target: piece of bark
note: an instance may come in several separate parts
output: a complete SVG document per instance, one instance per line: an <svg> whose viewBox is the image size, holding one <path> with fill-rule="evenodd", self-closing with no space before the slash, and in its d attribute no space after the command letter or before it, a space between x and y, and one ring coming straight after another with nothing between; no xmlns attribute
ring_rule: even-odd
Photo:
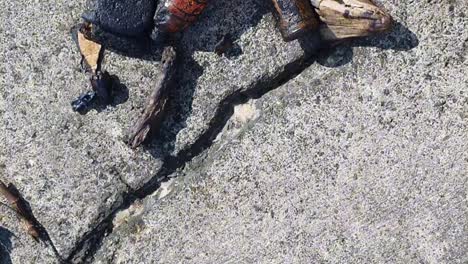
<svg viewBox="0 0 468 264"><path fill-rule="evenodd" d="M14 191L15 190L14 186L10 184L9 186L5 185L3 181L0 180L0 194L2 194L9 203L11 207L21 219L26 229L28 234L36 241L41 240L41 235L40 228L37 223L37 222L27 208L26 203L19 194Z"/></svg>
<svg viewBox="0 0 468 264"><path fill-rule="evenodd" d="M320 27L320 32L323 39L328 41L332 41L355 37L360 37L386 31L391 28L392 20L390 15L369 0L312 0L312 4L315 8L320 18L323 23Z"/></svg>
<svg viewBox="0 0 468 264"><path fill-rule="evenodd" d="M150 96L142 116L138 120L136 124L133 128L129 138L128 143L131 148L136 148L147 139L149 135L157 130L162 118L163 113L167 98L167 91L171 84L175 73L176 53L174 48L170 46L164 48L162 55L163 70L157 81L154 89Z"/></svg>
<svg viewBox="0 0 468 264"><path fill-rule="evenodd" d="M82 56L82 63L85 62L87 70L91 70L94 74L99 68L100 59L102 52L102 45L96 42L89 39L89 37L91 30L92 24L86 23L79 28L78 33L78 44L80 52Z"/></svg>

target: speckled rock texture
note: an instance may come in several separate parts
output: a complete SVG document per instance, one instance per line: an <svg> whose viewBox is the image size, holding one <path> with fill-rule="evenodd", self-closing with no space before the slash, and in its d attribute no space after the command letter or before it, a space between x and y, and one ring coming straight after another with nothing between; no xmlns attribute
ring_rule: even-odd
<svg viewBox="0 0 468 264"><path fill-rule="evenodd" d="M179 65L177 77L177 84L169 95L169 100L166 118L162 126L160 135L146 149L157 158L177 155L194 144L210 130L212 121L215 117L220 107L234 95L250 89L255 86L263 83L267 84L295 68L299 68L304 58L315 52L319 47L319 37L315 35L309 36L306 41L284 42L275 26L275 22L269 10L269 5L261 4L253 0L237 0L233 1L214 1L205 11L196 23L186 30L179 40L180 46L178 50L181 61ZM226 34L231 34L235 46L222 57L213 52L216 44ZM147 178L125 173L122 178L133 188L139 188L147 182Z"/></svg>
<svg viewBox="0 0 468 264"><path fill-rule="evenodd" d="M106 51L102 68L118 76L117 95L112 105L104 109L94 109L83 115L72 112L70 102L90 87L88 81L79 68L80 56L71 34L72 28L80 22L80 17L86 6L85 1L5 1L1 2L2 19L0 45L1 49L0 90L2 94L1 175L5 181L14 183L29 202L36 217L45 227L61 256L66 258L76 250L76 245L122 202L124 195L141 187L156 175L168 155L175 155L192 144L209 129L209 124L221 102L234 93L245 90L259 82L267 82L284 73L289 64L295 64L305 56L304 46L312 52L317 45L318 38L310 38L308 43L301 45L298 41L287 43L282 41L267 6L258 4L254 1L217 1L200 17L200 22L181 36L178 47L181 60L178 84L171 93L168 115L161 130L161 135L146 147L134 151L125 146L126 133L139 115L161 68L155 53L141 59L123 56L116 52ZM230 33L235 41L234 48L219 58L213 51L216 42L226 33Z"/></svg>
<svg viewBox="0 0 468 264"><path fill-rule="evenodd" d="M120 199L121 193L127 190L125 183L121 180L121 174L148 175L154 174L157 161L148 153L130 151L122 140L128 126L138 114L154 78L159 72L158 63L127 58L110 53L106 54L105 68L112 74L117 74L122 82L120 95L111 107L97 111L93 110L84 115L72 112L70 102L86 89L90 89L86 76L79 69L80 56L70 33L71 28L78 23L83 4L79 1L68 2L40 1L26 3L2 1L2 11L6 14L2 29L2 70L0 85L5 101L5 110L1 121L6 131L2 136L2 147L4 154L5 179L14 183L29 201L36 216L49 232L60 253L66 256L82 236Z"/></svg>
<svg viewBox="0 0 468 264"><path fill-rule="evenodd" d="M59 263L57 256L53 252L52 248L47 246L43 243L34 241L26 232L20 221L14 213L3 206L0 206L0 263L5 264L28 263L26 264L43 263ZM4 199L0 199L1 202L5 203Z"/></svg>
<svg viewBox="0 0 468 264"><path fill-rule="evenodd" d="M339 47L329 56L320 56L314 64L291 81L257 99L235 107L233 115L209 150L196 158L156 192L119 213L113 220L114 230L104 241L95 258L95 263L420 263L468 263L468 203L467 199L468 143L468 22L465 13L466 1L439 2L403 1L386 1L385 5L399 23L395 32L385 37L351 43L354 48Z"/></svg>

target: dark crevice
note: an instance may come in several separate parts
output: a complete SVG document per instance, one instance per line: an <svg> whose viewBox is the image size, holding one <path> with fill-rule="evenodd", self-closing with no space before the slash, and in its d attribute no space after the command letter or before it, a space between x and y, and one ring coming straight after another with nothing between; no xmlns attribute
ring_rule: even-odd
<svg viewBox="0 0 468 264"><path fill-rule="evenodd" d="M259 80L246 90L235 92L221 101L215 114L210 122L207 130L191 145L182 150L175 156L168 156L163 159L163 164L159 172L155 175L144 185L140 188L133 191L130 187L128 193L123 194L123 200L117 202L114 210L97 225L94 229L87 233L75 247L67 259L68 263L87 263L91 262L96 252L100 249L103 239L113 231L113 220L116 213L126 209L138 199L142 199L153 193L159 189L162 183L168 181L175 172L184 168L192 159L211 147L214 140L221 131L233 113L235 106L246 102L251 99L256 99L273 90L295 77L307 67L312 64L313 60L305 59L304 58L311 58L310 54L306 52L304 57L287 65L274 77L266 77ZM121 179L127 187L129 186Z"/></svg>

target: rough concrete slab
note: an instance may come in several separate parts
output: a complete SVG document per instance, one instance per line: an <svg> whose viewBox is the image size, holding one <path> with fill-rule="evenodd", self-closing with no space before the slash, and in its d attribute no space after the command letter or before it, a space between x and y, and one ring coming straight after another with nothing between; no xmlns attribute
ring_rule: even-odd
<svg viewBox="0 0 468 264"><path fill-rule="evenodd" d="M176 155L182 150L192 145L209 130L211 122L225 100L234 94L244 91L261 82L267 83L288 71L288 67L292 68L299 66L306 53L311 53L317 49L319 45L318 36L312 35L302 44L298 41L284 42L275 26L275 22L268 8L268 3L264 4L253 1L216 1L211 4L196 23L185 32L179 41L178 53L183 58L178 71L177 87L171 92L167 116L160 134L147 149L156 157L171 155ZM219 56L214 53L215 44L226 34L231 34L235 46L223 56ZM124 172L123 179L133 188L139 188L145 184L149 178Z"/></svg>
<svg viewBox="0 0 468 264"><path fill-rule="evenodd" d="M269 2L233 0L235 1L214 1L209 7L196 24L187 30L181 40L183 52L186 57L181 72L179 86L173 95L173 106L170 110L167 122L171 128L165 137L170 137L168 148L174 154L192 144L209 129L210 122L224 102L231 96L252 88L260 83L266 83L291 69L287 67L297 66L304 57L306 52L315 52L319 45L318 35L311 35L302 42L294 41L286 43L282 39L275 25L275 21L269 11ZM216 44L225 34L231 34L235 47L228 51L226 55L220 57L213 52Z"/></svg>
<svg viewBox="0 0 468 264"><path fill-rule="evenodd" d="M468 262L468 203L467 198L468 140L468 64L467 60L468 22L464 12L466 1L446 3L403 1L388 1L386 5L398 21L416 34L419 45L408 51L363 47L352 48L353 58L340 67L332 68L322 65L336 65L348 51L339 48L335 55L323 58L290 82L257 100L236 107L234 114L215 144L206 155L202 155L153 195L132 205L128 210L120 212L114 220L114 232L106 238L95 259L96 263L142 263L152 261L167 263L457 263ZM415 43L400 27L397 32L382 40L374 40L378 46L391 46L395 43Z"/></svg>
<svg viewBox="0 0 468 264"><path fill-rule="evenodd" d="M179 85L172 93L171 108L160 138L147 148L134 151L127 148L124 142L128 129L138 116L159 70L159 64L154 61L124 57L112 52L106 52L104 68L121 79L120 94L114 105L106 109L92 110L84 116L71 112L70 101L89 87L86 79L79 69L79 54L71 38L70 29L77 24L85 5L84 1L63 2L51 1L19 2L2 2L2 14L5 19L1 26L2 37L1 41L2 59L0 84L4 101L3 124L5 132L2 136L5 151L2 158L6 178L17 186L31 204L34 214L47 230L61 255L67 257L86 233L90 231L118 204L129 187L135 189L140 187L154 176L161 167L163 157L177 152L193 142L209 127L209 123L221 101L236 91L244 90L259 81L266 81L281 73L287 65L299 60L305 55L298 42L284 43L275 28L273 20L266 7L251 1L216 1L207 11L198 24L188 31L181 40L181 52L183 59ZM224 33L230 33L236 41L236 48L223 57L218 57L211 50ZM311 39L312 47L317 39Z"/></svg>
<svg viewBox="0 0 468 264"><path fill-rule="evenodd" d="M71 111L70 101L89 88L85 75L78 70L80 57L71 36L70 30L78 21L83 5L82 1L64 2L50 1L18 2L6 1L1 4L5 14L1 29L2 65L0 82L5 108L2 114L2 125L6 132L2 133L3 165L6 179L13 182L30 202L35 215L48 231L61 254L66 257L80 238L107 214L111 207L118 202L126 187L120 178L122 174L153 175L158 161L143 150L136 153L126 147L123 140L127 127L138 114L152 81L159 70L157 63L121 57L114 54L108 54L104 67L112 73L118 74L122 83L129 88L129 100L100 112L93 110L83 116Z"/></svg>

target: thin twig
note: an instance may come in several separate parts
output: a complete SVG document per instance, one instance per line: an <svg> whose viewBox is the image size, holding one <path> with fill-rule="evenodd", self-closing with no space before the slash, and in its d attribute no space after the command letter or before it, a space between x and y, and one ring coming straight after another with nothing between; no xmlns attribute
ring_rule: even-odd
<svg viewBox="0 0 468 264"><path fill-rule="evenodd" d="M149 135L157 130L160 122L167 99L167 91L171 84L175 71L176 53L174 48L170 46L164 48L162 55L163 71L156 84L155 88L151 94L148 101L143 114L141 116L132 130L128 143L131 148L136 148L147 139Z"/></svg>

